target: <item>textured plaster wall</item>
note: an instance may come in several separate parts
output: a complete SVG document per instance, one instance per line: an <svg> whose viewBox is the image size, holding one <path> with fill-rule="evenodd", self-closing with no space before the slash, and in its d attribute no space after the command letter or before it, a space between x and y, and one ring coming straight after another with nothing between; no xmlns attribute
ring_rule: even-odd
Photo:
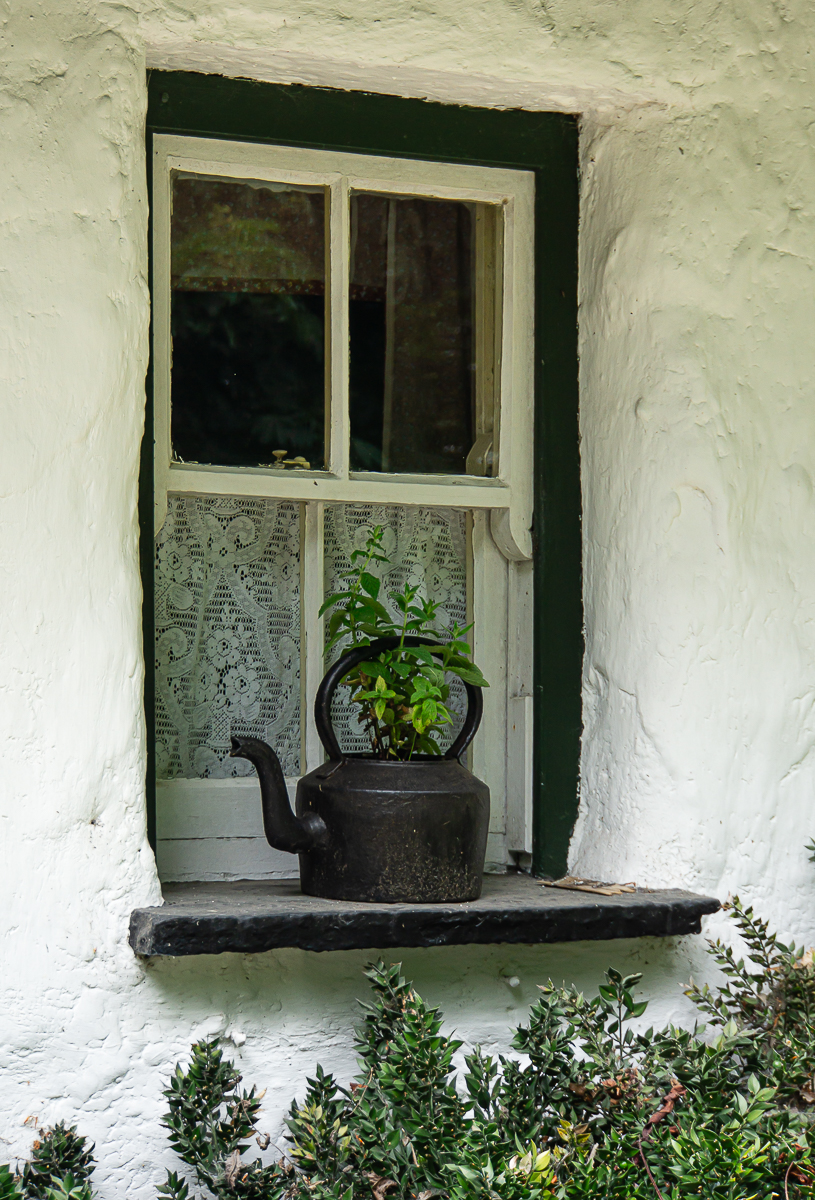
<svg viewBox="0 0 815 1200"><path fill-rule="evenodd" d="M142 132L146 66L173 66L498 105L564 109L584 113L581 337L587 639L582 807L573 847L574 868L601 875L743 893L799 939L815 934L815 885L801 845L815 827L815 645L813 283L815 169L810 55L815 19L805 0L701 0L433 0L301 0L13 3L0 6L0 222L0 457L0 828L3 1003L0 1007L0 1160L30 1148L32 1121L75 1120L99 1142L103 1200L147 1198L165 1162L159 1126L161 1079L196 1035L229 1033L248 1076L267 1088L267 1127L278 1136L282 1111L316 1060L345 1074L351 1069L351 999L361 992L362 953L317 956L294 953L142 964L124 941L130 908L159 898L144 822L136 488L147 346L146 209ZM467 948L405 953L406 968L464 1036L499 1048L546 976L588 986L608 961L644 968L655 1019L688 1017L679 984L702 969L698 938L681 941L550 948Z"/></svg>

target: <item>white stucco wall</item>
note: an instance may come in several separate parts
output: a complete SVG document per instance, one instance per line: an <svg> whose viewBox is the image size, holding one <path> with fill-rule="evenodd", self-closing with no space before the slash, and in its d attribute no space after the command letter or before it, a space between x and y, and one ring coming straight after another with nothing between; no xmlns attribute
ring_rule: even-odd
<svg viewBox="0 0 815 1200"><path fill-rule="evenodd" d="M361 993L363 953L137 962L125 942L129 910L160 895L144 828L136 489L147 347L146 208L142 131L146 65L200 69L485 104L565 109L584 113L581 337L587 640L582 810L571 857L582 872L748 895L786 932L811 940L815 929L815 878L802 844L815 829L815 645L813 283L815 169L810 55L815 19L806 0L761 0L725 5L709 0L434 0L258 0L6 5L0 59L0 348L0 564L0 778L2 978L0 1013L0 1160L29 1149L33 1121L73 1120L98 1140L103 1200L148 1197L168 1155L159 1128L161 1080L195 1035L235 1033L248 1077L266 1087L270 1131L314 1062L348 1073L352 998ZM543 978L568 978L587 988L609 961L644 968L656 1018L688 1016L679 984L702 968L699 939L554 948L468 948L405 952L405 968L466 1037L501 1047ZM501 976L521 977L515 992Z"/></svg>

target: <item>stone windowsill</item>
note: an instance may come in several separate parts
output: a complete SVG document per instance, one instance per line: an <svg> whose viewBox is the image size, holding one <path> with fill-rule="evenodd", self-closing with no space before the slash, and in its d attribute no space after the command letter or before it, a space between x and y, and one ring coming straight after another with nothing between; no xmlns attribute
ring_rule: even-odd
<svg viewBox="0 0 815 1200"><path fill-rule="evenodd" d="M678 890L644 890L611 897L549 888L526 875L486 876L480 900L462 904L381 904L323 900L301 894L298 881L165 884L163 906L133 910L130 925L130 946L141 956L180 956L231 952L251 954L291 946L314 951L472 944L531 944L624 938L676 936L701 932L701 916L718 911L717 899Z"/></svg>

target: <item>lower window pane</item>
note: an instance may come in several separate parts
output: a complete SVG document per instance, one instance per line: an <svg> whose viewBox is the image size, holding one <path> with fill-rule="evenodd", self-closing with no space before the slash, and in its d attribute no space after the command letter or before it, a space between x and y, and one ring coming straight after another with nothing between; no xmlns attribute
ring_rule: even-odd
<svg viewBox="0 0 815 1200"><path fill-rule="evenodd" d="M391 505L348 504L325 507L325 594L330 594L344 587L343 573L351 568L351 553L356 549L364 549L366 540L377 525L384 527L383 547L391 562L377 571L383 581L379 598L396 618L397 610L388 594L401 589L407 582L419 586L422 595L439 604L437 626L440 631L456 623L467 624L467 557L466 514L453 509L406 507ZM370 751L369 742L348 703L348 688L339 687L335 695L332 717L341 748L349 753ZM466 705L466 692L458 680L450 680L451 690L448 706L457 716L453 725L439 741L443 748L449 746L460 727ZM331 656L336 659L342 651L338 647Z"/></svg>
<svg viewBox="0 0 815 1200"><path fill-rule="evenodd" d="M156 540L155 580L156 768L157 778L221 778L251 774L254 768L245 760L228 757L232 734L256 736L274 745L287 776L300 772L300 509L295 503L260 499L169 495L167 519Z"/></svg>

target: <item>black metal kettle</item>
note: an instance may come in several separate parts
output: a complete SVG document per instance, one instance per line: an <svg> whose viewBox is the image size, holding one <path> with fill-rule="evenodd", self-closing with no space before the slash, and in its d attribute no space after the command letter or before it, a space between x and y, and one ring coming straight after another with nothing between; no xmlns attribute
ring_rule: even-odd
<svg viewBox="0 0 815 1200"><path fill-rule="evenodd" d="M358 664L398 645L399 639L391 636L348 651L327 672L315 697L315 722L329 760L298 781L294 814L290 807L282 767L273 749L260 739L233 737L231 755L248 759L256 767L260 783L264 830L270 846L299 855L301 886L305 894L340 900L391 902L460 902L479 898L481 892L490 810L489 789L459 762L479 727L483 708L481 689L465 684L469 704L461 732L443 756L416 756L408 762L341 753L330 719L331 700L339 682ZM405 644L435 646L430 640L406 637Z"/></svg>

